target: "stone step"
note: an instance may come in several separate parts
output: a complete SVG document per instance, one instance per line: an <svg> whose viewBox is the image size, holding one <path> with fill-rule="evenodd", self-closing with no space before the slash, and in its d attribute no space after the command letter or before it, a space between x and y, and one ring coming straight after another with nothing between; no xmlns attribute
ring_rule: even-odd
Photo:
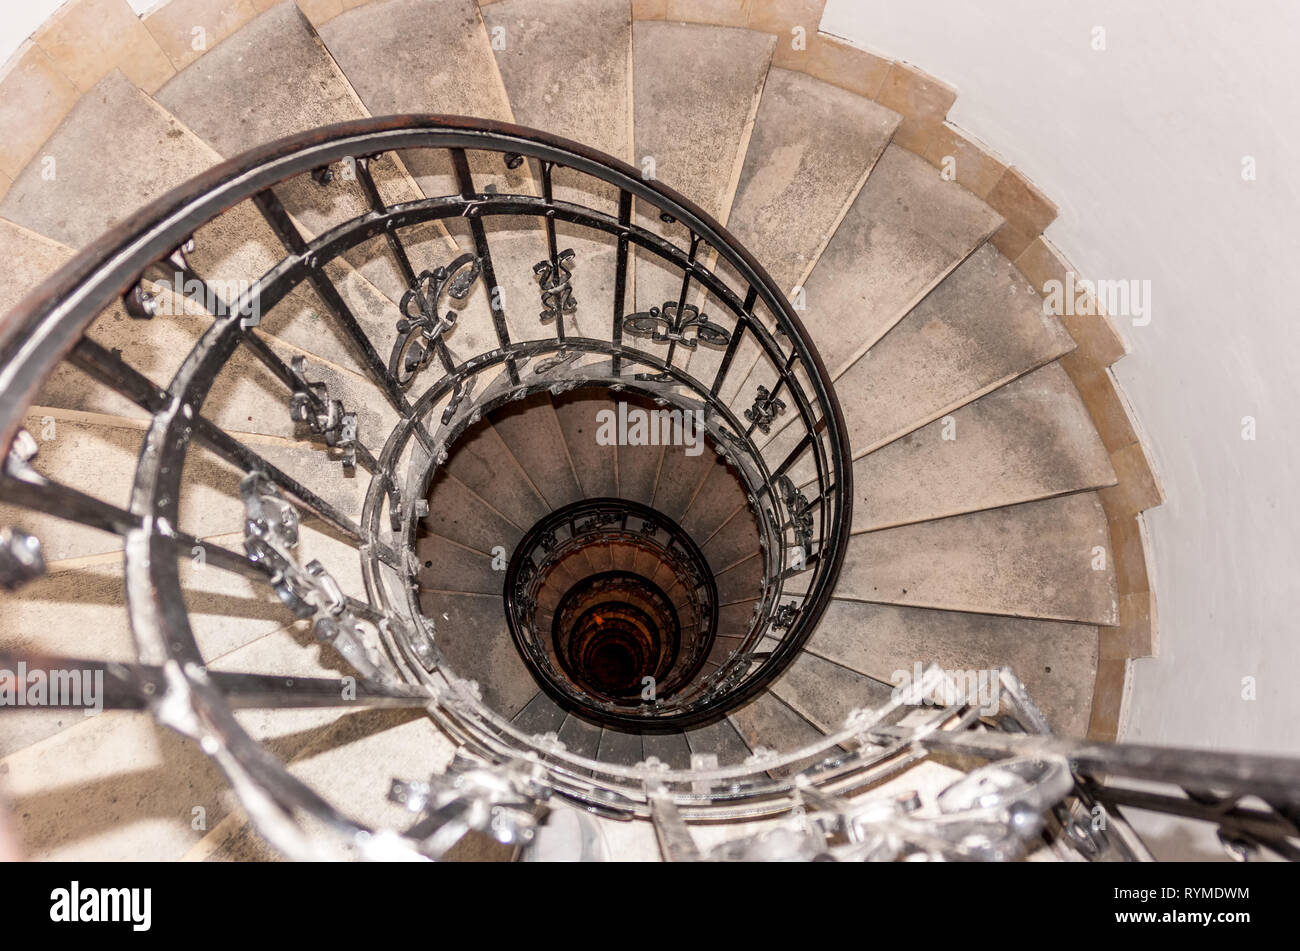
<svg viewBox="0 0 1300 951"><path fill-rule="evenodd" d="M642 736L643 749L646 759L653 757L673 769L689 769L691 761L691 750L684 733L680 732L657 734L647 733Z"/></svg>
<svg viewBox="0 0 1300 951"><path fill-rule="evenodd" d="M620 0L506 0L482 7L483 18L494 41L496 61L517 123L586 144L625 162L632 162L632 28L629 4ZM588 336L609 337L613 306L617 240L613 236L557 221L558 248L574 250L571 284L577 309L565 322ZM616 216L618 189L567 169L553 170L554 196L559 200L574 201Z"/></svg>
<svg viewBox="0 0 1300 951"><path fill-rule="evenodd" d="M294 3L285 0L262 13L180 72L157 92L156 100L224 157L232 157L256 145L332 123L365 117L368 112L305 16ZM275 189L282 202L307 233L314 236L370 210L363 191L354 177L337 173L327 186L300 177ZM407 288L382 238L374 238L350 252L346 257L391 300L398 301ZM408 169L388 155L371 161L370 170L383 200L389 205L423 197ZM416 272L443 263L451 247L444 229L425 225L400 230Z"/></svg>
<svg viewBox="0 0 1300 951"><path fill-rule="evenodd" d="M768 34L743 29L659 21L638 21L633 24L634 147L636 164L725 224L735 195L776 39ZM643 312L678 300L682 274L646 252L636 253L635 310ZM660 222L657 211L639 207L637 221L688 251L690 240L684 225ZM665 351L662 345L652 345L652 352Z"/></svg>
<svg viewBox="0 0 1300 951"><path fill-rule="evenodd" d="M658 476L652 507L675 521L679 522L695 499L708 476L717 467L727 467L708 446L702 444L697 447L698 454L692 456L690 447L674 445L665 447ZM700 504L733 508L745 502L745 493L737 480L733 479L731 485L724 484L721 490Z"/></svg>
<svg viewBox="0 0 1300 951"><path fill-rule="evenodd" d="M727 715L750 750L758 751L760 748L784 754L806 746L822 738L825 734L811 722L771 692L765 692L743 706L731 712ZM800 761L769 771L774 775L782 776L791 774L818 759L811 758L805 761Z"/></svg>
<svg viewBox="0 0 1300 951"><path fill-rule="evenodd" d="M719 606L724 606L742 602L751 602L762 594L763 568L763 557L761 553L756 554L722 571L716 573L715 578L717 585Z"/></svg>
<svg viewBox="0 0 1300 951"><path fill-rule="evenodd" d="M897 114L875 103L800 72L773 67L768 74L728 224L729 230L767 269L782 291L788 293L804 278L855 199L900 121Z"/></svg>
<svg viewBox="0 0 1300 951"><path fill-rule="evenodd" d="M789 294L803 283L886 147L900 119L897 114L869 100L799 72L773 67L767 76L734 201L727 224L730 231L767 270L782 292ZM700 348L690 355L690 372L709 381L721 366L722 350ZM752 366L759 353L751 338L745 338L736 353L734 366L744 371ZM743 300L746 287L728 265L721 268ZM719 316L726 311L712 298L706 312Z"/></svg>
<svg viewBox="0 0 1300 951"><path fill-rule="evenodd" d="M732 488L741 486L734 471L724 464L717 464L711 468L679 522L698 544L702 545L743 506L748 503L742 491L740 497L733 498Z"/></svg>
<svg viewBox="0 0 1300 951"><path fill-rule="evenodd" d="M729 520L723 525L702 545L701 549L714 573L720 575L730 568L760 552L758 525L751 511L746 507L735 511Z"/></svg>
<svg viewBox="0 0 1300 951"><path fill-rule="evenodd" d="M855 459L864 455L1073 350L1074 340L1055 317L1045 314L1037 294L1009 261L990 245L985 244L837 381L837 390L848 425Z"/></svg>
<svg viewBox="0 0 1300 951"><path fill-rule="evenodd" d="M519 713L538 694L538 684L526 667L510 635L498 584L497 594L490 596L423 591L420 596L422 611L436 624L435 642L445 658L447 668L458 676L478 682L484 703L499 714L509 718Z"/></svg>
<svg viewBox="0 0 1300 951"><path fill-rule="evenodd" d="M1058 361L1027 374L947 415L857 460L854 466L855 499L852 531L863 532L1013 504L1114 484L1117 479L1086 407Z"/></svg>
<svg viewBox="0 0 1300 951"><path fill-rule="evenodd" d="M114 71L82 99L46 144L44 153L56 159L56 178L46 182L39 162L27 168L0 204L1 215L70 249L86 245L112 225L221 160L218 154L163 108ZM282 258L285 251L259 213L245 201L196 231L190 259L195 271L227 302ZM141 325L116 307L100 316L92 326L91 336L108 349L120 349L129 363L161 384L169 380L210 319L175 295L164 293L151 334L141 334ZM314 290L302 284L262 317L260 330L358 375L366 372L359 353ZM335 261L323 269L367 335L385 358L395 337L396 309L377 289L344 262ZM98 388L79 393L69 407L121 413L123 401ZM0 241L22 247L21 261L36 243L6 225ZM107 165L99 159L103 141L114 140L116 161ZM46 267L53 249L32 250L34 264ZM147 339L163 332L174 338L166 341Z"/></svg>
<svg viewBox="0 0 1300 951"><path fill-rule="evenodd" d="M664 446L636 446L621 444L617 448L617 456L619 497L649 505L653 501L664 454Z"/></svg>
<svg viewBox="0 0 1300 951"><path fill-rule="evenodd" d="M625 766L632 766L642 761L644 757L641 734L626 732L605 728L602 729L596 758L599 762Z"/></svg>
<svg viewBox="0 0 1300 951"><path fill-rule="evenodd" d="M523 536L524 529L514 524L485 500L448 472L435 474L428 496L430 514L421 520L423 530L451 540L488 556L500 555L508 559Z"/></svg>
<svg viewBox="0 0 1300 951"><path fill-rule="evenodd" d="M868 709L880 706L890 699L892 686L804 649L769 689L782 701L825 733L833 733L843 728L850 713L856 709Z"/></svg>
<svg viewBox="0 0 1300 951"><path fill-rule="evenodd" d="M1076 621L1104 625L1118 624L1116 583L1107 521L1096 491L1065 496L852 536L836 591L836 598L1019 617Z"/></svg>
<svg viewBox="0 0 1300 951"><path fill-rule="evenodd" d="M915 665L937 664L948 671L987 671L1010 665L1058 733L1081 737L1087 733L1098 654L1098 631L1095 626L1066 622L1023 619L833 599L816 631L806 645L806 651L896 686L914 676Z"/></svg>
<svg viewBox="0 0 1300 951"><path fill-rule="evenodd" d="M602 728L571 713L565 719L558 732L558 738L570 752L592 760L597 758Z"/></svg>
<svg viewBox="0 0 1300 951"><path fill-rule="evenodd" d="M518 462L534 487L552 510L580 500L583 494L566 448L564 433L548 394L544 392L511 403L496 412L492 419L493 425Z"/></svg>
<svg viewBox="0 0 1300 951"><path fill-rule="evenodd" d="M804 284L807 309L800 314L833 377L839 374L877 341L951 271L1001 225L1001 217L954 182L945 182L933 165L896 145L886 148Z"/></svg>
<svg viewBox="0 0 1300 951"><path fill-rule="evenodd" d="M635 157L640 164L653 157L654 177L692 200L711 215L725 223L736 190L775 41L772 36L744 29L655 21L638 21L633 24Z"/></svg>
<svg viewBox="0 0 1300 951"><path fill-rule="evenodd" d="M586 390L566 393L552 398L554 407L574 471L579 481L582 496L586 498L618 497L618 448L616 443L604 445L596 439L600 428L598 416L603 411L617 412L617 404L602 393Z"/></svg>
<svg viewBox="0 0 1300 951"><path fill-rule="evenodd" d="M493 557L436 535L425 535L417 538L415 546L416 555L421 564L418 580L422 588L432 592L446 592L488 595L500 599L504 580L503 572L493 569Z"/></svg>
<svg viewBox="0 0 1300 951"><path fill-rule="evenodd" d="M540 689L535 696L512 718L512 724L528 735L541 735L547 733L558 733L567 717L567 712L557 705L550 696Z"/></svg>
<svg viewBox="0 0 1300 951"><path fill-rule="evenodd" d="M723 717L714 723L684 731L692 755L715 755L719 766L733 766L742 763L750 754L750 748L729 718Z"/></svg>
<svg viewBox="0 0 1300 951"><path fill-rule="evenodd" d="M446 471L482 498L491 500L491 505L515 525L527 530L548 513L548 505L503 439L501 433L486 420L470 428L457 443L446 464Z"/></svg>

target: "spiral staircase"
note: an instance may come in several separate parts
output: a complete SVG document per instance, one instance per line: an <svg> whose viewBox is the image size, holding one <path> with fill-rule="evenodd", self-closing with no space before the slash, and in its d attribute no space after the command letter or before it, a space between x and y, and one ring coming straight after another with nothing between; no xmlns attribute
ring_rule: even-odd
<svg viewBox="0 0 1300 951"><path fill-rule="evenodd" d="M1077 342L1014 261L1036 236L989 204L989 187L939 173L916 138L928 115L924 83L895 105L791 66L784 23L750 11L687 24L623 0L382 0L338 12L283 2L226 26L210 50L173 55L169 79L142 84L114 68L80 97L0 200L4 439L2 664L102 672L107 711L88 718L72 707L3 711L0 779L22 851L35 858L767 858L829 854L812 833L840 834L845 857L1142 857L1101 773L1263 796L1282 828L1217 819L1239 852L1294 832L1295 763L1254 758L1182 760L1086 741L1102 679L1104 633L1125 623L1104 496L1127 485L1066 367ZM987 672L993 709L953 692L950 671ZM1113 839L1083 820L1110 809Z"/></svg>

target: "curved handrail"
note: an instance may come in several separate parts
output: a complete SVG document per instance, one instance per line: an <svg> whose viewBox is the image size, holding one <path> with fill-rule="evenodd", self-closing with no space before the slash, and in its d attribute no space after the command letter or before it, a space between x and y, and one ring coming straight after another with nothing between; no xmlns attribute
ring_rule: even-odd
<svg viewBox="0 0 1300 951"><path fill-rule="evenodd" d="M244 751L223 766L234 781L255 773L268 787L291 791L293 785L250 751L247 737L219 706L219 697L202 682L200 653L189 628L172 553L185 446L211 380L241 340L241 317L254 305L266 311L327 263L358 243L418 222L492 214L530 214L579 223L611 233L672 263L742 317L763 353L787 358L782 372L793 380L792 366L801 365L810 392L790 383L795 409L809 421L807 442L822 485L820 540L814 579L793 622L765 664L769 677L751 677L732 692L737 701L753 695L790 662L824 611L845 553L851 520L852 470L847 430L827 372L796 313L759 262L708 214L661 182L644 180L634 167L567 139L505 123L451 116L393 116L342 123L268 143L218 165L163 195L85 248L18 305L0 325L0 435L8 446L17 432L23 412L59 361L71 354L96 316L137 289L147 269L176 255L200 226L245 200L255 200L273 225L290 221L273 199L272 186L332 163L415 149L445 149L462 157L471 150L532 158L544 167L565 167L619 187L619 218L548 198L523 195L498 196L471 192L377 208L308 241L286 242L287 255L209 327L164 392L127 378L136 398L149 404L154 418L139 465L130 511L140 524L122 523L126 540L128 608L141 652L178 662L188 699L204 722L220 723L224 749ZM366 564L367 589L386 592L379 561L399 569L374 526L398 487L375 477L367 494L365 522L374 559ZM379 466L394 465L406 439L426 436L418 411L449 391L454 373L449 372L414 402L386 445ZM690 253L633 224L625 211L635 199L690 230ZM592 340L508 346L460 365L482 367L548 352L592 349ZM620 342L615 328L614 366L627 359L701 392L701 385L667 360ZM749 285L745 302L694 257L698 242L714 250ZM398 669L415 670L408 637L388 646ZM739 424L723 406L719 440L740 446ZM789 355L752 311L761 301L790 349ZM782 503L760 458L759 465L773 508ZM288 798L311 803L311 795L285 792ZM413 532L413 518L393 538Z"/></svg>

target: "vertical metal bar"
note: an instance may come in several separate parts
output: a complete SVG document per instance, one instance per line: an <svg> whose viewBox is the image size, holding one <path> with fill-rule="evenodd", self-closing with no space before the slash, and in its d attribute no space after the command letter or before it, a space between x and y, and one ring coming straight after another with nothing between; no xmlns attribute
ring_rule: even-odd
<svg viewBox="0 0 1300 951"><path fill-rule="evenodd" d="M475 246L475 252L480 260L484 282L489 294L489 305L496 334L501 348L510 347L510 338L503 305L499 304L498 293L499 289L483 223L473 203L477 198L467 156L464 149L454 148L450 150L455 173L462 198L470 203L465 212L468 219ZM511 357L506 360L507 373L512 384L518 384L520 380L515 359Z"/></svg>
<svg viewBox="0 0 1300 951"><path fill-rule="evenodd" d="M387 210L387 206L380 195L369 168L370 157L359 157L354 160L358 180L372 210L383 215ZM398 235L390 228L385 228L385 239L396 261L404 282L408 288L414 288L417 282L417 278L406 251Z"/></svg>
<svg viewBox="0 0 1300 951"><path fill-rule="evenodd" d="M557 274L559 265L557 240L553 204L552 171L554 163L541 160L543 188L543 199L548 209L545 219L549 261L553 275ZM557 307L555 317L557 338L562 344L565 340L564 317L561 307Z"/></svg>
<svg viewBox="0 0 1300 951"><path fill-rule="evenodd" d="M751 285L748 290L743 305L743 316L737 320L735 329L711 388L711 395L717 398L721 386L731 366L749 320L753 319L753 309L757 299L757 289Z"/></svg>
<svg viewBox="0 0 1300 951"><path fill-rule="evenodd" d="M692 231L688 259L688 265L684 270L674 322L676 329L680 328L683 318L683 311L688 294L691 277L691 266L695 264L698 247L702 239ZM677 343L674 339L670 344L664 362L671 367Z"/></svg>
<svg viewBox="0 0 1300 951"><path fill-rule="evenodd" d="M617 241L616 266L613 309L612 341L614 346L614 354L612 364L613 376L619 376L621 371L621 357L619 352L621 348L623 329L623 319L626 312L626 299L629 246L629 236L627 229L630 224L632 199L631 193L620 189L618 217L620 229Z"/></svg>

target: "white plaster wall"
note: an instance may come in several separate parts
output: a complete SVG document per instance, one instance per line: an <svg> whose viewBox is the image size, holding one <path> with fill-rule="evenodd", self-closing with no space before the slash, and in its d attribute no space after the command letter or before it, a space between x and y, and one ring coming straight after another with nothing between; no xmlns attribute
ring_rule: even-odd
<svg viewBox="0 0 1300 951"><path fill-rule="evenodd" d="M20 3L12 0L4 5L0 17L0 63L6 63L31 34L63 4L66 0L24 0Z"/></svg>
<svg viewBox="0 0 1300 951"><path fill-rule="evenodd" d="M950 119L1027 173L1062 209L1047 233L1085 277L1152 281L1152 321L1146 327L1120 325L1132 352L1114 368L1146 433L1169 501L1146 516L1154 551L1159 618L1159 657L1135 662L1127 741L1300 753L1300 511L1296 496L1300 459L1300 307L1291 282L1300 277L1300 56L1300 5L1290 0L1225 3L1206 0L926 0L829 0L821 28L879 54L907 60L958 88ZM1257 441L1242 440L1244 416L1257 419ZM1243 181L1242 159L1256 159L1258 180ZM1255 677L1257 700L1243 700L1243 678ZM1106 50L1093 50L1094 27L1105 28Z"/></svg>

